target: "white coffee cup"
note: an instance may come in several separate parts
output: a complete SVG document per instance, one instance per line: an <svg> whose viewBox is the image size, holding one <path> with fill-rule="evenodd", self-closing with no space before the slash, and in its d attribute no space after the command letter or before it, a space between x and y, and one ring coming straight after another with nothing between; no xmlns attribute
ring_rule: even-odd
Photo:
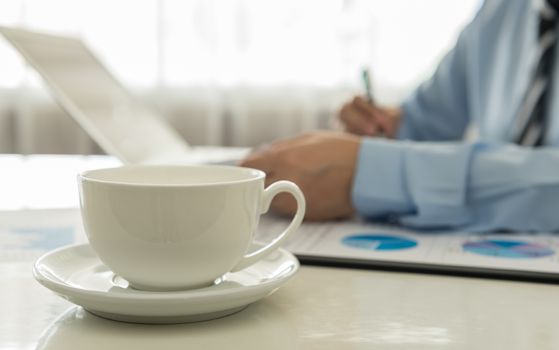
<svg viewBox="0 0 559 350"><path fill-rule="evenodd" d="M137 289L159 291L192 289L212 284L216 279L228 272L240 270L256 262L275 250L299 227L304 217L305 203L303 194L293 182L278 181L264 189L265 174L259 170L229 166L124 166L122 167L86 171L78 176L81 210L85 230L90 243L103 263ZM267 211L273 198L280 192L292 193L297 203L297 212L288 227L274 240L263 248L250 252L260 215Z"/></svg>

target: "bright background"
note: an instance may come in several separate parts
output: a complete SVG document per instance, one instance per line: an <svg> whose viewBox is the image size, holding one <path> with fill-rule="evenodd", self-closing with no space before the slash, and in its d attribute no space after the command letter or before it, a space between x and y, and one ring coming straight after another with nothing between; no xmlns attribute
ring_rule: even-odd
<svg viewBox="0 0 559 350"><path fill-rule="evenodd" d="M363 91L359 79L362 66L371 68L375 95L378 101L387 104L398 103L420 82L429 76L442 56L453 45L460 30L471 18L480 5L480 0L217 0L2 0L0 4L0 25L13 25L56 33L81 36L123 83L169 120L190 143L199 144L252 145L315 128L326 128L345 99ZM87 153L100 151L52 101L36 75L28 69L12 48L0 39L0 152L43 153Z"/></svg>

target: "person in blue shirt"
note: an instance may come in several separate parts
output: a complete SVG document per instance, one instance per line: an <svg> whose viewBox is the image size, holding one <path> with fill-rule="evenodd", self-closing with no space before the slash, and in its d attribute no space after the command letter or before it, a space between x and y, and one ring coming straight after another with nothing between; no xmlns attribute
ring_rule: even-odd
<svg viewBox="0 0 559 350"><path fill-rule="evenodd" d="M471 23L462 31L454 47L439 64L433 76L422 84L397 108L383 108L358 97L341 108L340 117L348 133L316 132L274 142L245 159L241 164L266 171L268 183L285 178L300 185L307 199L307 219L324 220L345 218L357 214L368 219L391 219L410 227L425 229L462 229L474 231L510 230L517 231L559 231L559 97L559 89L553 89L552 81L559 81L559 69L548 69L547 98L543 114L546 118L540 144L529 146L518 144L515 134L523 111L531 104L530 96L541 57L541 12L556 10L544 1L514 0L486 0ZM295 205L286 194L275 201L274 208L281 213L293 213ZM463 142L464 132L471 123L475 126L479 135L476 142ZM556 39L552 30L548 43L555 43ZM548 59L555 68L556 55Z"/></svg>

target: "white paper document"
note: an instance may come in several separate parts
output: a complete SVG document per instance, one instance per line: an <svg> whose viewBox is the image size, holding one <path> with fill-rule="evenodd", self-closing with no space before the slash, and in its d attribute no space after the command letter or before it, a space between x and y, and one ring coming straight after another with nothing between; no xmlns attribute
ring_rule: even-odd
<svg viewBox="0 0 559 350"><path fill-rule="evenodd" d="M415 232L398 227L386 225L378 225L357 221L351 221L320 223L305 223L284 247L297 255L303 263L321 263L330 265L393 268L407 270L486 275L553 280L559 281L559 235L551 233L528 234L512 233L475 234L464 232ZM265 241L270 240L287 225L289 221L276 218L264 217L260 225L259 239Z"/></svg>

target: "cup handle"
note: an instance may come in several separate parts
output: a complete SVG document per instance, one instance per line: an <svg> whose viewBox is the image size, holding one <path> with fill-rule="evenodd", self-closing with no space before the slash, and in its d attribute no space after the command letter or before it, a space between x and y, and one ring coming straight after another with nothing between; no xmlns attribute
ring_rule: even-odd
<svg viewBox="0 0 559 350"><path fill-rule="evenodd" d="M306 204L304 196L301 190L293 182L287 181L277 181L266 188L263 192L260 214L265 214L269 209L272 199L278 194L282 192L288 192L294 197L297 203L297 210L293 219L289 225L279 236L266 246L256 251L245 255L242 259L231 271L236 272L241 270L264 258L279 247L291 234L297 230L304 218Z"/></svg>

